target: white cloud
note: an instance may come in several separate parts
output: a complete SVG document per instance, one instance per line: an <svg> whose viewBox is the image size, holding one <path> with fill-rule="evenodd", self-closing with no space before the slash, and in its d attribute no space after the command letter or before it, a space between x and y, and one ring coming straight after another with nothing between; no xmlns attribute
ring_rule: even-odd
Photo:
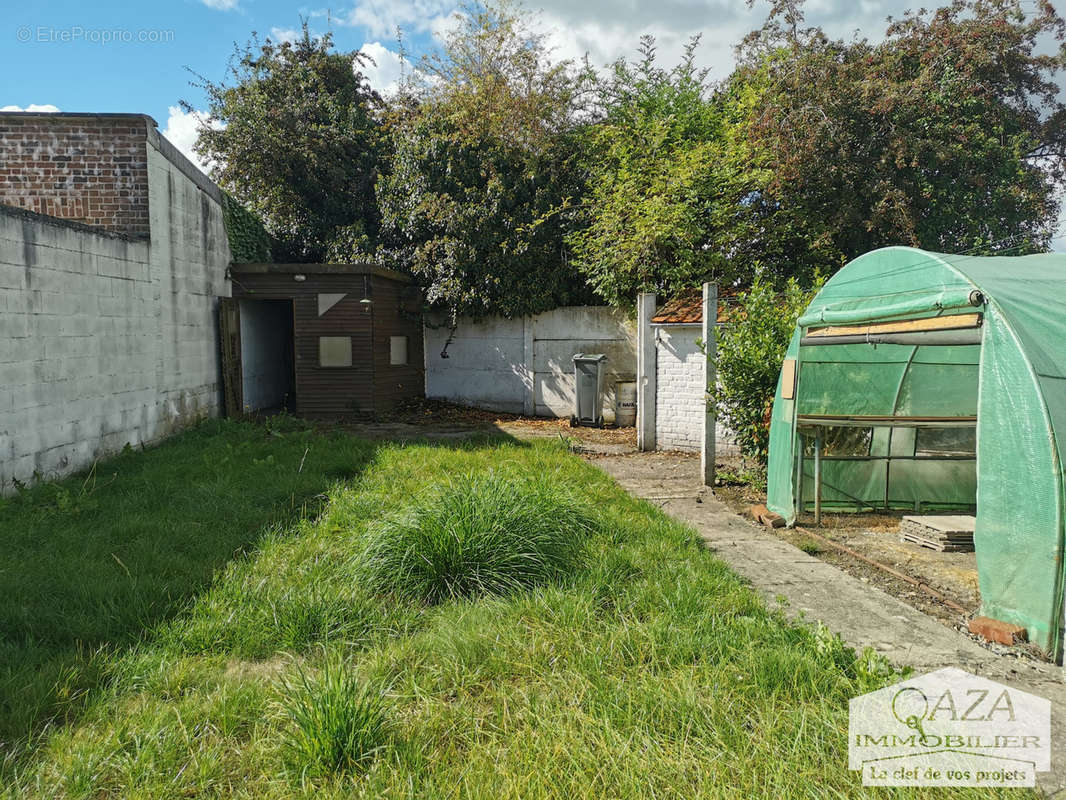
<svg viewBox="0 0 1066 800"><path fill-rule="evenodd" d="M701 66L711 67L713 77L724 78L734 64L734 49L748 32L762 24L770 3L760 3L750 10L741 0L663 0L653 3L636 0L527 0L526 8L541 15L537 28L546 34L558 57L580 59L587 53L594 66L603 66L622 56L634 56L641 34L654 34L663 65L674 65L690 37L703 32L702 44L696 59ZM338 16L339 23L366 28L369 39L386 40L394 37L398 27L412 34L428 33L440 43L455 23L454 15L463 9L455 0L357 0L351 10ZM887 15L899 15L914 2L910 0L811 0L806 7L808 25L820 25L832 36L850 37L857 29L873 41L883 37Z"/></svg>
<svg viewBox="0 0 1066 800"><path fill-rule="evenodd" d="M676 64L691 37L701 33L701 44L696 54L697 65L711 69L711 79L725 79L735 65L735 48L749 32L761 26L768 12L769 3L759 3L751 10L738 0L662 0L656 3L629 1L621 14L615 0L587 0L579 4L568 0L540 0L540 30L545 33L557 56L578 59L588 55L593 66L602 66L622 57L635 58L640 37L647 33L655 36L659 61L664 67ZM887 15L898 16L913 3L908 0L860 0L816 0L806 5L806 25L821 26L831 36L849 38L857 31L876 42L884 37Z"/></svg>
<svg viewBox="0 0 1066 800"><path fill-rule="evenodd" d="M205 162L193 149L198 136L198 130L202 120L209 119L206 111L195 111L187 112L177 106L169 106L167 122L162 134L195 165L201 169L205 174L209 174L214 162ZM211 127L220 128L221 124L211 119L209 123Z"/></svg>
<svg viewBox="0 0 1066 800"><path fill-rule="evenodd" d="M17 112L54 113L61 111L58 107L50 104L31 104L24 108L16 105L8 105L0 107L0 112Z"/></svg>
<svg viewBox="0 0 1066 800"><path fill-rule="evenodd" d="M427 29L438 44L445 44L449 34L458 28L462 21L462 14L457 8L450 13L445 13L432 19L428 22Z"/></svg>
<svg viewBox="0 0 1066 800"><path fill-rule="evenodd" d="M361 70L366 76L372 88L382 94L389 94L397 89L403 70L403 64L399 53L391 50L378 41L365 44L360 51L372 58L374 63L367 63L362 66Z"/></svg>
<svg viewBox="0 0 1066 800"><path fill-rule="evenodd" d="M359 0L350 12L338 20L344 24L363 27L367 29L369 36L379 39L394 36L398 28L417 33L430 31L432 23L440 17L449 15L458 8L458 4L450 0Z"/></svg>
<svg viewBox="0 0 1066 800"><path fill-rule="evenodd" d="M762 25L770 8L769 0L758 2L751 9L741 0L655 0L524 0L524 8L542 16L538 28L547 34L559 57L582 58L587 52L594 66L604 66L622 56L634 56L641 34L649 33L657 37L658 49L663 65L675 64L689 38L697 33L704 34L696 63L712 69L712 77L724 78L734 66L734 50L746 34ZM355 0L351 9L334 17L341 24L365 27L369 39L381 41L393 38L398 27L411 34L429 34L439 42L454 23L454 14L463 10L458 0ZM850 38L857 32L874 42L884 38L887 16L900 17L908 9L921 5L911 0L808 0L805 7L806 25L820 26L832 37Z"/></svg>
<svg viewBox="0 0 1066 800"><path fill-rule="evenodd" d="M204 5L215 10L224 11L230 11L236 9L239 3L239 0L202 0Z"/></svg>
<svg viewBox="0 0 1066 800"><path fill-rule="evenodd" d="M272 27L270 31L270 36L271 40L277 43L291 42L295 41L303 35L301 31L295 29L289 28Z"/></svg>

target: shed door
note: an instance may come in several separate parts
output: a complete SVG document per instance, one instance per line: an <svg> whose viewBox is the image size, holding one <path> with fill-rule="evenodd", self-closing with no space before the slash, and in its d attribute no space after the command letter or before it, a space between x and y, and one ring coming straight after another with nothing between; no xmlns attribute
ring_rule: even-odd
<svg viewBox="0 0 1066 800"><path fill-rule="evenodd" d="M240 312L238 299L222 297L219 303L219 319L222 354L222 375L225 412L227 417L234 418L239 417L243 412L243 379L241 357Z"/></svg>

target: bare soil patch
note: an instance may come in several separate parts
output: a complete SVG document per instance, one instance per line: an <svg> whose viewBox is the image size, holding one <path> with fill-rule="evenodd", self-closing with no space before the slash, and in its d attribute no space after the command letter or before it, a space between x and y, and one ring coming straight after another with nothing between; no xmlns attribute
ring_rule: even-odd
<svg viewBox="0 0 1066 800"><path fill-rule="evenodd" d="M823 513L821 527L815 527L812 513L802 514L797 521L798 528L807 528L866 557L891 567L930 586L973 614L980 604L975 553L939 552L910 543L900 541L899 528L903 513L884 512L863 514ZM962 624L959 614L910 584L822 543L798 530L782 528L774 532L807 553L839 566L862 580L885 590L924 612L955 626ZM765 494L745 485L715 487L715 494L739 514L745 514L752 504L765 502Z"/></svg>
<svg viewBox="0 0 1066 800"><path fill-rule="evenodd" d="M908 542L900 541L899 528L902 518L907 512L861 513L823 513L821 526L815 528L813 514L803 513L797 520L797 528L805 528L923 583L968 611L965 616L915 586L863 561L823 543L795 528L773 529L774 533L810 555L814 556L895 597L996 652L1046 660L1046 655L1030 645L1008 647L988 642L969 633L967 623L978 612L980 601L976 556L974 552L940 552ZM746 515L752 505L765 502L765 493L747 484L715 486L714 494L738 514ZM736 464L722 464L723 471L736 470Z"/></svg>
<svg viewBox="0 0 1066 800"><path fill-rule="evenodd" d="M418 399L402 405L382 420L383 422L417 426L429 429L444 427L502 431L518 438L531 437L560 437L580 443L609 446L612 451L622 451L636 449L636 431L635 427L617 428L571 427L568 419L533 417L472 408L432 399Z"/></svg>

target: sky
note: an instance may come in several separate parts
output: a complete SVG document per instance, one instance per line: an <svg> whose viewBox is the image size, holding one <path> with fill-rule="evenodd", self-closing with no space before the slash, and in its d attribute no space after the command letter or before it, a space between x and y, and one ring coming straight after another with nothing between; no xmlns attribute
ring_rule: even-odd
<svg viewBox="0 0 1066 800"><path fill-rule="evenodd" d="M44 110L145 113L155 118L162 133L191 158L198 120L178 106L182 99L197 109L205 108L204 92L192 84L196 72L215 82L224 78L235 44L245 44L254 33L277 40L294 37L304 18L315 33L331 30L339 50L363 50L377 63L365 71L375 88L386 92L400 78L397 31L402 30L404 46L414 57L437 46L453 21L459 4L450 0L339 0L334 8L281 0L174 0L164 3L134 3L117 0L40 0L16 5L8 0L0 25L0 110ZM673 64L692 35L703 34L697 60L720 80L732 69L735 45L765 18L769 3L758 0L750 10L744 0L526 0L525 7L538 15L538 24L560 59L587 56L597 66L634 53L641 34L655 35L663 64ZM860 35L875 41L883 36L886 18L923 3L903 0L807 0L807 21L836 36ZM1055 242L1056 249L1066 251L1066 229Z"/></svg>

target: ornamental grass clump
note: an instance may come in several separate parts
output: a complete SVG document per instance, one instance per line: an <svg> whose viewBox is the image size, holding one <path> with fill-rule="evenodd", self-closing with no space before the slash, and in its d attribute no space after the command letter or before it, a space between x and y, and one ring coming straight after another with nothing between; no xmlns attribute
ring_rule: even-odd
<svg viewBox="0 0 1066 800"><path fill-rule="evenodd" d="M284 698L281 704L287 719L282 731L282 745L287 765L298 776L312 778L360 772L385 745L387 734L387 719L381 695L356 679L340 659L327 659L320 672L313 676L301 668L297 668L296 678L282 683Z"/></svg>
<svg viewBox="0 0 1066 800"><path fill-rule="evenodd" d="M517 479L491 473L461 479L425 496L404 512L388 519L373 532L366 562L371 582L377 590L432 604L452 599L506 594L563 578L583 566L586 541L596 526L590 508L545 479Z"/></svg>

